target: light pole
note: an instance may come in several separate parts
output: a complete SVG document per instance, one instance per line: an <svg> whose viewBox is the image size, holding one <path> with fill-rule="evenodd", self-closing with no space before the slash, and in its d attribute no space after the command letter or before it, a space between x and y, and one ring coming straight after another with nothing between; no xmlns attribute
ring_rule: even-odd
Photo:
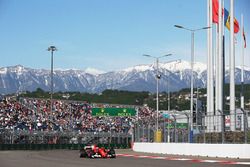
<svg viewBox="0 0 250 167"><path fill-rule="evenodd" d="M168 113L170 113L170 92L169 87L170 83L169 78L170 71L168 71L167 82L168 98L167 97L168 101ZM168 63L175 62L175 64L173 65L175 65L181 62L180 58L179 60L175 61L177 60L173 61L165 62Z"/></svg>
<svg viewBox="0 0 250 167"><path fill-rule="evenodd" d="M54 51L57 51L57 48L54 46L50 46L47 50L51 52L51 86L50 84L51 88L50 86L51 92L50 101L51 105L51 109L50 107L52 113L53 99L53 55Z"/></svg>
<svg viewBox="0 0 250 167"><path fill-rule="evenodd" d="M156 83L157 81L156 86L156 114L157 114L156 118L157 116L156 120L157 118L156 123L156 129L158 132L158 122L159 124L158 119L159 119L158 116L159 112L158 114L159 108L159 98L158 96L159 92L158 88L159 90L159 80L161 76L159 73L159 66L158 68L159 64L159 59L165 57L170 56L173 54L168 54L163 56L157 57L156 57L149 55L144 54L143 56L148 57L150 57L156 59L156 71L157 69L156 76Z"/></svg>
<svg viewBox="0 0 250 167"><path fill-rule="evenodd" d="M170 92L169 87L170 83L169 78L170 71L168 71L168 76L167 80L168 84L167 88L168 90L168 114L170 114ZM170 142L170 132L169 129L170 131L169 126L169 119L168 121L168 135L167 140L169 144ZM175 64L175 65L181 62L181 60L177 60Z"/></svg>
<svg viewBox="0 0 250 167"><path fill-rule="evenodd" d="M170 71L168 69L167 80L167 86L168 96L167 98L168 102L167 100L168 106L168 114L170 114L170 92L169 87L170 83L169 78ZM170 143L170 131L169 122L170 118L168 118L168 123L167 127L168 131L167 138L167 142ZM166 62L164 63L170 63L175 62L174 66L175 65L181 62L181 59L177 59L179 60L174 60ZM165 129L165 120L164 122L164 131Z"/></svg>
<svg viewBox="0 0 250 167"><path fill-rule="evenodd" d="M192 29L186 28L182 26L178 25L174 25L174 27L186 30L190 32L191 32L191 93L190 97L191 95L190 102L190 115L191 119L189 119L190 126L190 130L192 130L189 132L193 133L193 119L192 121L193 117L193 88L194 84L193 77L193 73L194 57L194 35L196 31L205 30L210 28L212 27L204 27L197 29ZM193 136L191 134L189 135ZM190 140L191 142L193 141L191 140Z"/></svg>

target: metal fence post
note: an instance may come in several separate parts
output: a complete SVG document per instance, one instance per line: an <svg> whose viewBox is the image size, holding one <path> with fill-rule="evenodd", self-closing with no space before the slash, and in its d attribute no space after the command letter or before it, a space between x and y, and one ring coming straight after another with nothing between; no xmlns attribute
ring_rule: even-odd
<svg viewBox="0 0 250 167"><path fill-rule="evenodd" d="M190 133L190 126L189 119L190 119L187 113L184 113L187 118L188 126L188 143L190 143L191 134Z"/></svg>
<svg viewBox="0 0 250 167"><path fill-rule="evenodd" d="M145 134L144 129L144 125L143 122L141 126L142 128L142 137L141 138L143 143L144 141Z"/></svg>
<svg viewBox="0 0 250 167"><path fill-rule="evenodd" d="M175 144L177 141L176 128L176 122L177 120L175 115L172 115L172 116L174 119L174 140Z"/></svg>
<svg viewBox="0 0 250 167"><path fill-rule="evenodd" d="M205 129L206 131L205 126L206 128L205 123L205 113L202 113L202 124L203 138L203 143L206 143L206 132Z"/></svg>
<svg viewBox="0 0 250 167"><path fill-rule="evenodd" d="M164 117L163 119L163 131L164 143L166 142L166 122Z"/></svg>
<svg viewBox="0 0 250 167"><path fill-rule="evenodd" d="M216 110L220 113L221 119L221 139L222 141L220 142L224 143L224 117L223 119L224 116L223 111L219 110Z"/></svg>
<svg viewBox="0 0 250 167"><path fill-rule="evenodd" d="M248 120L246 111L242 108L241 107L241 111L243 112L244 120L243 118L244 122L244 142L246 145L247 141L247 134L248 124Z"/></svg>
<svg viewBox="0 0 250 167"><path fill-rule="evenodd" d="M148 124L147 131L147 141L150 142L150 124Z"/></svg>
<svg viewBox="0 0 250 167"><path fill-rule="evenodd" d="M247 144L248 141L248 134L247 136L248 130L248 125L249 127L248 122L248 112L250 111L246 111L246 132L247 130L246 135L246 139L245 139Z"/></svg>
<svg viewBox="0 0 250 167"><path fill-rule="evenodd" d="M138 142L137 138L138 134L137 133L138 124L139 123L135 124L134 133L134 141L137 142Z"/></svg>
<svg viewBox="0 0 250 167"><path fill-rule="evenodd" d="M140 125L138 121L137 132L137 142L140 142Z"/></svg>
<svg viewBox="0 0 250 167"><path fill-rule="evenodd" d="M132 128L131 126L132 130L131 137L131 143L134 143L135 141L135 132L134 134L135 130L135 124ZM128 136L127 137L128 139Z"/></svg>

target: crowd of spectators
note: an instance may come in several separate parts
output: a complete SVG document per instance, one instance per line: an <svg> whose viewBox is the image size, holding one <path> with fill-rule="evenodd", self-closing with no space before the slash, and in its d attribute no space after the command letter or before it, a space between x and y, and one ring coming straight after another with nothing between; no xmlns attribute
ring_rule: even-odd
<svg viewBox="0 0 250 167"><path fill-rule="evenodd" d="M23 98L18 101L13 99L3 100L0 104L0 129L20 130L33 131L59 131L63 132L72 131L76 131L80 133L85 132L106 132L125 133L129 133L135 121L142 120L152 120L155 116L154 112L147 107L136 107L137 115L132 117L102 117L92 116L92 108L95 107L126 107L124 106L104 104L90 104L86 102L65 101L59 100L53 100L52 105L52 111L51 108L51 104L50 100L40 99L33 99Z"/></svg>

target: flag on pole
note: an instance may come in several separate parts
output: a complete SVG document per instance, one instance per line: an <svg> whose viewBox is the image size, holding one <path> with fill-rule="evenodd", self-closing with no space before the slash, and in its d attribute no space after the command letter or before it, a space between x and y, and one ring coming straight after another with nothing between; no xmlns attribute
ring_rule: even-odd
<svg viewBox="0 0 250 167"><path fill-rule="evenodd" d="M243 33L242 33L244 41L244 48L246 48L246 39L244 29L243 27Z"/></svg>
<svg viewBox="0 0 250 167"><path fill-rule="evenodd" d="M223 11L224 17L224 24L230 31L230 23L228 19L229 19L229 14L228 9L227 11L224 7L224 13Z"/></svg>
<svg viewBox="0 0 250 167"><path fill-rule="evenodd" d="M226 26L229 31L230 31L230 16L228 10L224 8L224 25ZM234 33L238 33L239 31L239 24L237 20L236 19L235 17L234 19Z"/></svg>
<svg viewBox="0 0 250 167"><path fill-rule="evenodd" d="M212 16L213 20L213 23L217 23L218 25L218 13L219 5L218 0L213 0L212 3L213 7L212 5L212 9L213 13L212 11L213 18Z"/></svg>
<svg viewBox="0 0 250 167"><path fill-rule="evenodd" d="M218 0L214 0L212 1L213 7L212 6L213 12L213 23L214 23L218 24L219 20L218 16L219 14L219 5ZM224 10L222 10L222 14L224 15L224 24L230 32L230 16L228 10L224 8ZM239 31L239 24L236 18L234 16L234 33L238 33Z"/></svg>

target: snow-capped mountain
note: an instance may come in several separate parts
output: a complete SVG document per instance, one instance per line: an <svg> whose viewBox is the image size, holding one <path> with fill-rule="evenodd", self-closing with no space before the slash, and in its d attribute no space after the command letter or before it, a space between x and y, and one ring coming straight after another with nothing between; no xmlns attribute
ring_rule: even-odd
<svg viewBox="0 0 250 167"><path fill-rule="evenodd" d="M84 70L54 70L54 91L75 91L96 93L101 92L106 89L114 89L136 91L145 91L156 92L156 82L155 78L156 72L156 65L138 65L136 66L117 71L105 72L91 68ZM39 88L48 91L50 90L50 70L40 69L33 69L24 67L20 65L0 68L0 94L5 94L28 90L29 91L33 91ZM190 87L191 71L190 63L185 61L178 62L164 63L159 64L159 72L161 75L161 79L159 83L159 91L167 91L168 87L172 91ZM202 63L194 63L194 86L205 87L206 85L206 65ZM235 72L236 76L236 83L240 83L240 77L241 73L240 68L236 68ZM245 82L250 84L250 70L245 70ZM229 75L227 70L226 72L226 82L228 82Z"/></svg>

